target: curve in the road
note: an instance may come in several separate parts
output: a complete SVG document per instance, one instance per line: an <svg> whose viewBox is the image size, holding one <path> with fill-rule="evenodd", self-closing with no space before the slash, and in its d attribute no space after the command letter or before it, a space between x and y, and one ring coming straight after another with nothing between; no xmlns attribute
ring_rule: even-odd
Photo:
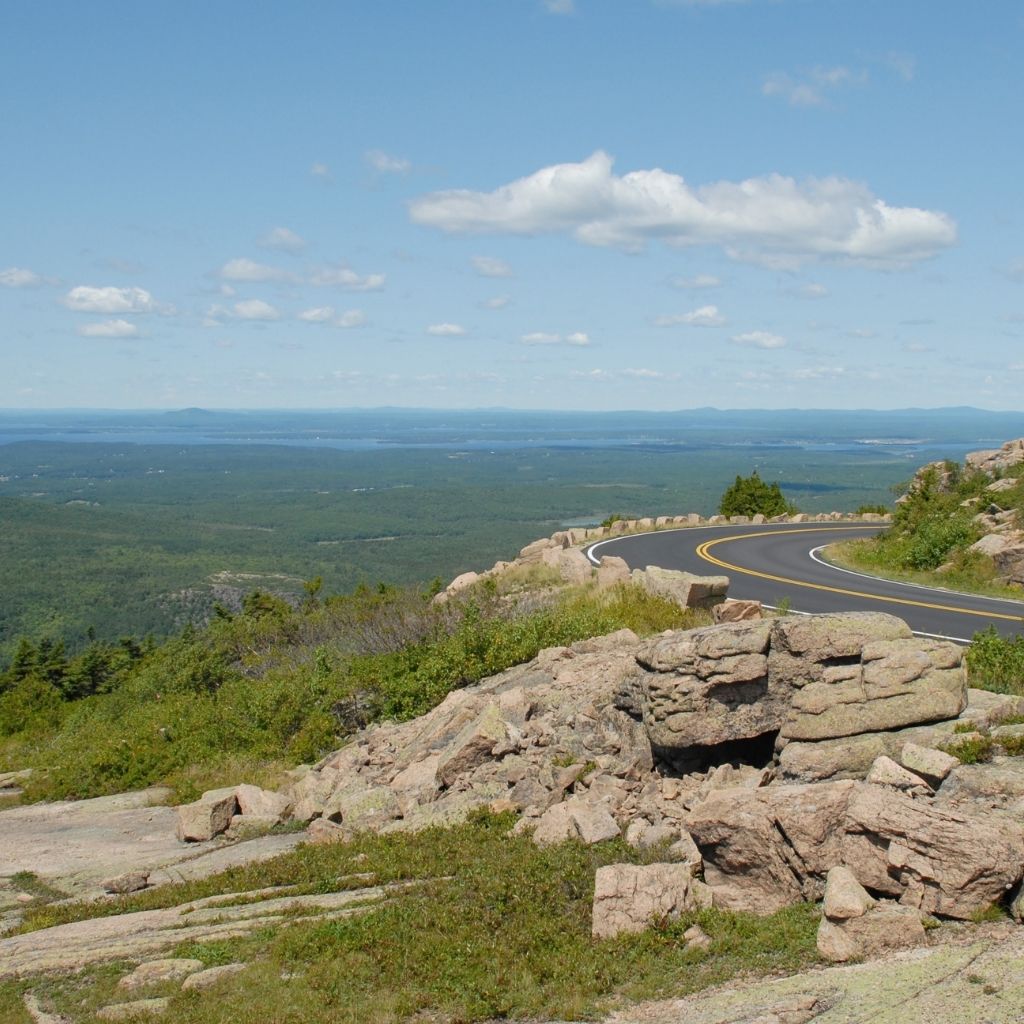
<svg viewBox="0 0 1024 1024"><path fill-rule="evenodd" d="M605 539L584 549L596 565L602 556L613 554L624 559L631 569L652 565L702 574L718 571L729 575L731 597L758 600L771 607L788 606L791 610L807 613L875 609L888 611L904 619L916 634L968 642L974 633L990 625L1006 636L1024 631L1024 602L997 599L881 579L833 566L819 555L827 544L874 534L883 528L875 525L829 524L814 523L797 525L715 526L662 531Z"/></svg>

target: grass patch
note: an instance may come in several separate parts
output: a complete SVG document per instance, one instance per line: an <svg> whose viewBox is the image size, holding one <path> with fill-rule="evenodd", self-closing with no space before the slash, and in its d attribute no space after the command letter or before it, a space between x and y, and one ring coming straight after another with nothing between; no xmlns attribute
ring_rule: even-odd
<svg viewBox="0 0 1024 1024"><path fill-rule="evenodd" d="M710 622L706 613L686 610L630 585L603 592L592 586L552 590L543 571L526 571L503 592L491 579L443 606L432 605L429 593L381 587L323 601L311 599L299 610L258 591L247 598L241 614L223 614L203 630L188 629L161 645L137 648L83 692L86 654L67 660L57 648L31 649L0 678L0 767L42 767L24 785L27 800L85 798L167 783L176 803L195 799L203 790L244 780L274 787L286 767L315 760L340 746L355 730L380 719L405 720L427 713L450 692L533 658L540 650L627 628L643 635ZM68 692L88 694L68 699Z"/></svg>
<svg viewBox="0 0 1024 1024"><path fill-rule="evenodd" d="M963 764L976 764L990 761L993 754L994 742L990 736L979 734L974 735L964 735L943 745L941 749L955 757Z"/></svg>
<svg viewBox="0 0 1024 1024"><path fill-rule="evenodd" d="M594 873L601 864L644 861L650 856L618 840L591 847L573 841L540 849L527 836L509 836L510 816L476 815L464 825L409 835L360 835L350 844L303 848L268 863L233 870L211 879L123 898L119 910L238 890L245 884L297 884L332 892L346 876L371 870L378 881L419 880L424 883L396 894L374 912L346 919L295 924L233 942L179 948L209 964L241 959L253 965L248 972L225 980L215 999L175 995L164 1021L199 1023L298 1020L318 1024L352 1021L381 1023L424 1017L470 1022L502 1018L578 1020L591 1017L627 1000L684 994L743 975L792 971L816 961L815 936L820 912L812 905L799 905L767 917L700 911L633 936L595 942L590 934ZM713 940L709 950L688 948L682 932L697 921ZM107 911L101 904L78 904L77 915ZM63 907L50 912L76 917L76 907Z"/></svg>
<svg viewBox="0 0 1024 1024"><path fill-rule="evenodd" d="M1024 635L1019 634L1011 638L1001 636L991 627L975 634L966 657L971 686L1007 694L1024 695Z"/></svg>

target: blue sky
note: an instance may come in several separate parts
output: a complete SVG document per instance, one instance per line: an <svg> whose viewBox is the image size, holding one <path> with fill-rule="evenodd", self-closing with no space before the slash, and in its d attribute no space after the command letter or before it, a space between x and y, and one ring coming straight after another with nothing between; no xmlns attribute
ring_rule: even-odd
<svg viewBox="0 0 1024 1024"><path fill-rule="evenodd" d="M341 407L378 405L595 409L971 406L1021 410L1024 379L1024 146L1020 130L1024 7L1006 0L596 0L424 0L400 2L47 2L5 6L0 62L0 407Z"/></svg>

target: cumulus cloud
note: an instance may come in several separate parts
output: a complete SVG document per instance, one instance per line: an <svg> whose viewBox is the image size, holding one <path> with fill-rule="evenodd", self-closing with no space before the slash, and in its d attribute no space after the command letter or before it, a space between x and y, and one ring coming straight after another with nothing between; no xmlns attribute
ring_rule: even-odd
<svg viewBox="0 0 1024 1024"><path fill-rule="evenodd" d="M295 232L286 227L279 226L272 229L260 239L258 244L264 248L273 249L291 253L298 253L305 249L307 242Z"/></svg>
<svg viewBox="0 0 1024 1024"><path fill-rule="evenodd" d="M236 258L229 261L222 266L218 273L221 278L229 281L246 282L295 281L295 275L281 269L259 263L247 258Z"/></svg>
<svg viewBox="0 0 1024 1024"><path fill-rule="evenodd" d="M463 326L455 323L445 322L431 325L426 328L426 332L431 335L441 337L456 337L465 335L466 331Z"/></svg>
<svg viewBox="0 0 1024 1024"><path fill-rule="evenodd" d="M761 331L752 331L733 336L732 340L735 344L766 349L776 349L786 346L786 340L781 336L772 333Z"/></svg>
<svg viewBox="0 0 1024 1024"><path fill-rule="evenodd" d="M732 258L788 269L812 260L835 259L889 267L905 265L934 256L956 242L956 224L944 213L909 207L894 207L875 196L865 184L838 177L797 180L777 174L735 182L723 181L693 188L682 177L657 168L614 175L612 158L600 150L582 162L550 166L491 191L449 190L428 194L410 203L410 217L417 223L460 234L491 233L530 235L565 232L587 245L615 246L634 251L657 239L674 246L718 245Z"/></svg>
<svg viewBox="0 0 1024 1024"><path fill-rule="evenodd" d="M501 259L485 256L475 256L471 258L471 263L476 272L482 276L492 278L506 278L512 276L512 270L509 264Z"/></svg>
<svg viewBox="0 0 1024 1024"><path fill-rule="evenodd" d="M23 268L11 267L0 271L0 286L12 288L28 288L37 287L43 284L44 280L41 276L30 270Z"/></svg>
<svg viewBox="0 0 1024 1024"><path fill-rule="evenodd" d="M112 319L95 323L81 325L78 329L79 334L86 337L111 338L121 338L138 337L139 331L136 325L123 319Z"/></svg>
<svg viewBox="0 0 1024 1024"><path fill-rule="evenodd" d="M63 301L68 308L78 312L88 312L108 314L130 314L168 312L170 308L156 302L150 292L138 287L95 287L82 285L70 289Z"/></svg>
<svg viewBox="0 0 1024 1024"><path fill-rule="evenodd" d="M672 278L670 282L672 286L680 289L691 290L695 290L710 289L720 287L723 282L719 277L709 274L698 274L691 277L679 276Z"/></svg>
<svg viewBox="0 0 1024 1024"><path fill-rule="evenodd" d="M264 321L276 320L280 318L280 313L275 307L260 299L251 299L238 302L233 307L234 315L241 319Z"/></svg>
<svg viewBox="0 0 1024 1024"><path fill-rule="evenodd" d="M321 162L313 162L310 168L310 174L316 178L325 179L330 179L331 173L328 164Z"/></svg>
<svg viewBox="0 0 1024 1024"><path fill-rule="evenodd" d="M578 331L563 335L559 333L538 331L522 335L520 340L523 345L555 345L564 344L572 346L582 347L590 345L590 340L587 333Z"/></svg>
<svg viewBox="0 0 1024 1024"><path fill-rule="evenodd" d="M324 306L303 310L297 314L297 319L304 322L316 324L328 324L335 327L350 329L365 325L367 321L364 312L358 309L350 309L339 313L333 306Z"/></svg>
<svg viewBox="0 0 1024 1024"><path fill-rule="evenodd" d="M339 287L346 290L363 292L378 290L384 287L387 277L383 274L371 274L363 276L358 274L345 265L337 267L323 267L318 269L313 273L311 281L314 285Z"/></svg>
<svg viewBox="0 0 1024 1024"><path fill-rule="evenodd" d="M543 6L548 13L558 15L566 15L573 14L575 10L574 0L542 0Z"/></svg>
<svg viewBox="0 0 1024 1024"><path fill-rule="evenodd" d="M378 149L368 150L364 155L366 162L375 170L380 173L386 173L407 174L411 169L411 163L408 159L392 156Z"/></svg>
<svg viewBox="0 0 1024 1024"><path fill-rule="evenodd" d="M482 302L483 307L492 310L499 310L504 308L509 304L510 300L509 296L497 296L487 299Z"/></svg>
<svg viewBox="0 0 1024 1024"><path fill-rule="evenodd" d="M679 314L663 315L656 318L654 322L657 327L669 327L681 325L704 327L722 327L728 322L716 305L707 305L685 313Z"/></svg>

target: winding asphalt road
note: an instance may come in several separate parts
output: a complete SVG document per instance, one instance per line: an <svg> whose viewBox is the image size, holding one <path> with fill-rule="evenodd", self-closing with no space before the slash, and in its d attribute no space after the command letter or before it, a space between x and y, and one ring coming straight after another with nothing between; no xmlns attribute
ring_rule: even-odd
<svg viewBox="0 0 1024 1024"><path fill-rule="evenodd" d="M942 637L966 644L976 632L992 625L1004 636L1024 632L1024 602L994 599L879 579L829 565L821 556L821 549L831 543L873 535L883 527L872 525L811 523L698 527L611 538L595 543L584 550L596 565L605 554L623 558L631 569L653 565L705 575L727 575L730 579L730 597L757 600L773 608L786 601L792 611L812 613L859 610L880 610L903 618L918 635Z"/></svg>

